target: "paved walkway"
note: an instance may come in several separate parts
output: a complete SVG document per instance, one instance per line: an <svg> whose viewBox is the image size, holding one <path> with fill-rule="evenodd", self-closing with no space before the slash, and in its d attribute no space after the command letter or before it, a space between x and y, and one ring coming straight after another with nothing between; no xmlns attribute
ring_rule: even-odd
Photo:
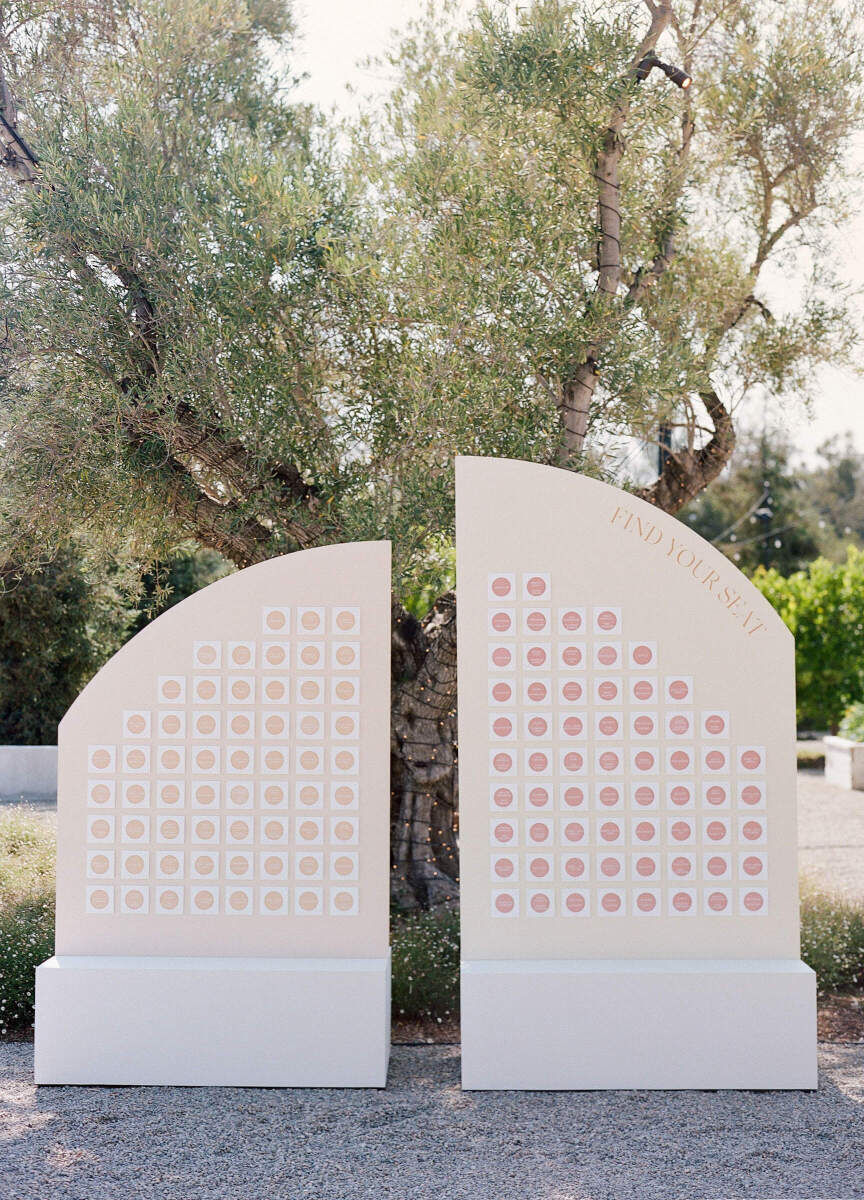
<svg viewBox="0 0 864 1200"><path fill-rule="evenodd" d="M852 791L826 784L822 772L798 771L799 868L802 874L813 878L830 889L864 900L864 791Z"/></svg>
<svg viewBox="0 0 864 1200"><path fill-rule="evenodd" d="M864 1047L823 1045L821 1089L813 1093L702 1092L462 1093L458 1086L458 1047L394 1048L388 1088L384 1091L110 1088L33 1088L31 1045L0 1045L0 1195L5 1200L669 1200L864 1199Z"/></svg>

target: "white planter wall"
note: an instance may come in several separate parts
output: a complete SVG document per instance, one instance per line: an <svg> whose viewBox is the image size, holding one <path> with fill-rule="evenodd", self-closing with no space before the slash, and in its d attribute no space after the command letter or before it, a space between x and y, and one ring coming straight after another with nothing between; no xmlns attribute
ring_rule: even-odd
<svg viewBox="0 0 864 1200"><path fill-rule="evenodd" d="M0 795L9 796L23 793L43 795L57 794L57 746L31 746L7 745L0 747Z"/></svg>
<svg viewBox="0 0 864 1200"><path fill-rule="evenodd" d="M842 737L830 736L824 739L825 751L825 778L827 782L846 789L864 790L864 743L859 743Z"/></svg>

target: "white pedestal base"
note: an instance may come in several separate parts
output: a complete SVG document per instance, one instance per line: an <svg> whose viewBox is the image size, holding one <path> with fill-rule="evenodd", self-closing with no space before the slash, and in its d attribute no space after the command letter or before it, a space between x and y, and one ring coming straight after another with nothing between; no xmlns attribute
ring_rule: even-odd
<svg viewBox="0 0 864 1200"><path fill-rule="evenodd" d="M616 1088L779 1089L816 1088L816 978L812 970L796 960L644 960L516 961L463 961L461 975L462 1087L468 1089L611 1089Z"/></svg>
<svg viewBox="0 0 864 1200"><path fill-rule="evenodd" d="M379 959L328 959L320 960L64 956L50 959L36 970L35 1080L37 1084L299 1086L330 1087L384 1087L386 1082L390 1042L390 956Z"/></svg>

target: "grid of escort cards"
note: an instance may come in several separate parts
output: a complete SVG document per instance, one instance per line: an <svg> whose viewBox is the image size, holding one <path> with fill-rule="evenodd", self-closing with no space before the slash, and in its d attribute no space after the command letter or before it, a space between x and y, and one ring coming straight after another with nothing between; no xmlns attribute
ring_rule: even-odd
<svg viewBox="0 0 864 1200"><path fill-rule="evenodd" d="M96 913L179 915L350 916L359 912L360 609L334 606L296 607L272 606L261 610L261 636L253 641L195 641L189 648L188 671L157 677L154 708L123 712L120 742L88 746L86 911Z"/></svg>
<svg viewBox="0 0 864 1200"><path fill-rule="evenodd" d="M504 918L706 916L756 916L768 911L765 747L736 742L727 710L709 707L693 677L677 672L668 655L615 606L560 603L549 574L500 572L488 577L488 817L492 916Z"/></svg>

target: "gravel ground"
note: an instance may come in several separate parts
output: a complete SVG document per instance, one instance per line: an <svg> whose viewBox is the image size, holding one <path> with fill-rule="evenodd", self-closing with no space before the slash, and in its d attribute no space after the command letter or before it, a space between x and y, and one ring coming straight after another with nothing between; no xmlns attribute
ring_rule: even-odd
<svg viewBox="0 0 864 1200"><path fill-rule="evenodd" d="M460 1093L458 1046L396 1047L387 1091L132 1088L33 1088L31 1045L0 1045L0 1195L5 1200L435 1200L761 1200L864 1200L864 1047L823 1045L821 1090L811 1093L754 1092Z"/></svg>
<svg viewBox="0 0 864 1200"><path fill-rule="evenodd" d="M826 887L843 892L851 897L864 900L864 792L842 789L826 783L822 773L803 770L798 772L798 809L799 867L802 874L816 879Z"/></svg>
<svg viewBox="0 0 864 1200"><path fill-rule="evenodd" d="M33 1088L31 1044L0 1044L0 1200L427 1200L704 1200L864 1200L864 1046L822 1045L820 1055L822 1073L819 1093L665 1092L461 1093L457 1046L394 1046L387 1091L133 1088ZM801 770L798 777L800 867L826 885L864 899L864 794L826 785L821 773ZM54 807L46 796L35 807L52 824Z"/></svg>

